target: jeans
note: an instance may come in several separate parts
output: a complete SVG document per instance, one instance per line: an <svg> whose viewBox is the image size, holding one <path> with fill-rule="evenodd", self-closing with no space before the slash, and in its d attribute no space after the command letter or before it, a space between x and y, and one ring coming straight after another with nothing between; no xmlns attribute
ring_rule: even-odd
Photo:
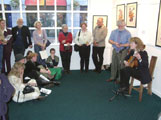
<svg viewBox="0 0 161 120"><path fill-rule="evenodd" d="M4 45L0 44L0 73L2 69L2 65L3 53L3 46Z"/></svg>
<svg viewBox="0 0 161 120"><path fill-rule="evenodd" d="M45 65L45 60L41 59L40 53L38 52L42 51L42 48L39 46L35 44L34 47L35 54L36 52L38 54L37 58L37 62L40 64L45 66L46 64Z"/></svg>

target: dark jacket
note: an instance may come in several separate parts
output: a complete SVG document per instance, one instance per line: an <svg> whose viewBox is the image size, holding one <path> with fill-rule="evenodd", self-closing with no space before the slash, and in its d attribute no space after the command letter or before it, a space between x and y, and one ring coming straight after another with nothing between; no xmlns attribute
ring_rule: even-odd
<svg viewBox="0 0 161 120"><path fill-rule="evenodd" d="M148 83L152 80L149 70L148 55L146 51L140 51L139 53L141 56L142 61L140 63L138 60L138 65L137 69L140 71L141 75L141 79L140 79L142 84L144 84ZM134 50L129 51L131 52L125 57L126 62L130 57L131 56L133 56L134 52Z"/></svg>
<svg viewBox="0 0 161 120"><path fill-rule="evenodd" d="M9 83L8 79L4 74L0 74L0 78L1 82L0 87L0 119L2 115L4 118L4 116L7 112L7 105L6 104L10 99L11 98L14 91L14 87Z"/></svg>
<svg viewBox="0 0 161 120"><path fill-rule="evenodd" d="M25 78L27 76L33 79L38 79L39 77L38 71L39 73L40 71L40 67L39 69L38 65L41 65L36 62L33 63L30 59L25 65L24 76Z"/></svg>
<svg viewBox="0 0 161 120"><path fill-rule="evenodd" d="M4 51L12 52L10 51L12 51L12 47L13 37L11 37L9 41L8 41L6 45L4 45ZM6 37L7 35L11 35L12 33L13 32L9 29L6 29L8 30L4 32L4 36Z"/></svg>
<svg viewBox="0 0 161 120"><path fill-rule="evenodd" d="M51 56L49 56L46 61L47 67L52 68L58 65L59 61L59 57L58 56L54 56L54 61Z"/></svg>
<svg viewBox="0 0 161 120"><path fill-rule="evenodd" d="M29 48L28 47L28 46L32 45L30 32L27 26L22 26L21 30L22 28L21 34L22 32L22 39L24 43L25 49ZM13 41L13 45L16 40L16 38L18 30L18 26L17 26L12 29Z"/></svg>

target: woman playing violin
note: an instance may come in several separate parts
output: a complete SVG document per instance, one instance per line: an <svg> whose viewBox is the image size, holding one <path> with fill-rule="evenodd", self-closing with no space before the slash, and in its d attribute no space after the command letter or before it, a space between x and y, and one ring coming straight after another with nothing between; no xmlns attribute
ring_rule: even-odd
<svg viewBox="0 0 161 120"><path fill-rule="evenodd" d="M125 58L124 63L126 67L121 70L120 73L120 86L122 90L128 90L129 86L129 81L131 76L136 78L140 80L142 84L144 84L148 83L152 80L150 75L148 65L149 67L148 59L148 55L146 51L144 50L145 46L140 38L136 37L134 37L130 39L130 48L129 53ZM132 64L134 63L134 64L132 67L131 64Z"/></svg>

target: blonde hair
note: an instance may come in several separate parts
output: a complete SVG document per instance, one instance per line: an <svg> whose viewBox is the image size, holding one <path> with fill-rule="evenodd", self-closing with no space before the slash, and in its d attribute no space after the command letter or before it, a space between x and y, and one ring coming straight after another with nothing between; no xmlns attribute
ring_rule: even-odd
<svg viewBox="0 0 161 120"><path fill-rule="evenodd" d="M19 70L22 68L23 69L25 69L25 64L20 62L16 62L13 66L8 76L14 75L18 77L20 77L21 74Z"/></svg>
<svg viewBox="0 0 161 120"><path fill-rule="evenodd" d="M37 25L38 23L41 24L42 27L42 23L39 21L35 21L34 23L34 27L37 28Z"/></svg>
<svg viewBox="0 0 161 120"><path fill-rule="evenodd" d="M137 37L133 37L130 39L130 43L133 42L136 44L137 44L137 45L136 49L139 50L144 50L145 48L145 46L141 39Z"/></svg>
<svg viewBox="0 0 161 120"><path fill-rule="evenodd" d="M36 53L30 53L27 58L29 60L30 60L34 57L39 55Z"/></svg>

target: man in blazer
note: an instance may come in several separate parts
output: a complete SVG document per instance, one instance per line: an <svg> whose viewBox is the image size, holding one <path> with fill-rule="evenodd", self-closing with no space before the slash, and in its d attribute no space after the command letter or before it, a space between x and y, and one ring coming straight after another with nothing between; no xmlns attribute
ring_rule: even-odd
<svg viewBox="0 0 161 120"><path fill-rule="evenodd" d="M24 55L25 49L29 48L28 47L32 48L32 45L30 32L28 28L28 27L23 25L23 19L19 18L17 21L17 26L12 29L13 41L13 49L15 57L17 55L15 54L20 54Z"/></svg>

